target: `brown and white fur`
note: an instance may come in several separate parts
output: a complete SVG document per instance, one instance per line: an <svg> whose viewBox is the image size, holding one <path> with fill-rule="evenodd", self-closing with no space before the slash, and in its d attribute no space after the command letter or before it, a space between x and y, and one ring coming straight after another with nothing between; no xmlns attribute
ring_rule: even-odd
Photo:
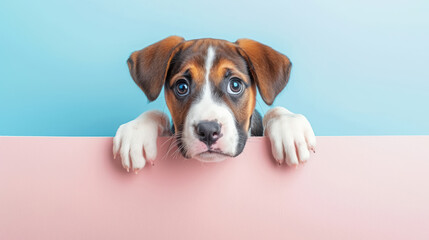
<svg viewBox="0 0 429 240"><path fill-rule="evenodd" d="M133 79L151 101L158 97L164 86L166 104L171 112L173 127L171 127L167 116L160 111L147 111L135 119L120 126L114 138L113 152L115 157L119 153L123 166L128 172L131 167L136 173L145 166L146 161L153 161L157 155L156 141L158 136L174 136L183 157L197 159L204 162L214 162L239 155L242 151L249 136L267 135L271 142L273 156L279 164L285 163L290 166L307 161L310 155L309 149L314 151L316 140L311 126L303 115L293 113L282 107L277 107L268 111L263 119L255 109L257 87L265 103L271 105L278 94L287 84L291 69L291 62L286 56L261 43L248 39L240 39L233 43L228 41L215 39L200 39L187 41L177 36L171 36L132 54L128 60L129 69Z"/></svg>

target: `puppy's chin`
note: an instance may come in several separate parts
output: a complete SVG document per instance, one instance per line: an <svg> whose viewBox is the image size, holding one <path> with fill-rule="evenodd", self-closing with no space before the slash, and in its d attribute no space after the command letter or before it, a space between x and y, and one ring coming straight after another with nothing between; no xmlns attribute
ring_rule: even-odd
<svg viewBox="0 0 429 240"><path fill-rule="evenodd" d="M198 140L194 140L193 144L191 144L192 147L187 147L190 145L187 145L183 142L183 138L179 137L177 140L177 144L183 157L189 159L195 159L202 162L220 162L235 156L225 153L219 149L213 150L208 150L206 146Z"/></svg>
<svg viewBox="0 0 429 240"><path fill-rule="evenodd" d="M212 151L207 151L198 154L192 157L193 158L199 161L207 163L210 163L221 162L231 157L233 157L226 154L220 152Z"/></svg>
<svg viewBox="0 0 429 240"><path fill-rule="evenodd" d="M193 136L190 140L183 137L178 137L178 146L182 153L183 157L190 159L195 159L202 162L220 162L226 160L226 159L235 157L242 153L248 137L244 134L239 134L239 142L235 143L230 143L230 141L223 141L226 140L222 138L209 148L205 144L194 137Z"/></svg>

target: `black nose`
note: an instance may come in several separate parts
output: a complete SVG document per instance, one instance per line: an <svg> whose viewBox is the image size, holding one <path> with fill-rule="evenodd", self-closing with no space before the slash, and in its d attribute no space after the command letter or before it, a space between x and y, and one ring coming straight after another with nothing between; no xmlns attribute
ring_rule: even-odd
<svg viewBox="0 0 429 240"><path fill-rule="evenodd" d="M215 143L222 135L221 132L221 125L218 123L214 121L201 121L198 125L197 123L195 130L198 137L200 141L204 142L208 147Z"/></svg>

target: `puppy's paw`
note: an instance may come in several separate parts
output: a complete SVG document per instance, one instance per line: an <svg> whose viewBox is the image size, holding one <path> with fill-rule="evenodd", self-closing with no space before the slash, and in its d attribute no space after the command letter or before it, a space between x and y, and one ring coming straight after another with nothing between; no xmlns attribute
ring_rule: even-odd
<svg viewBox="0 0 429 240"><path fill-rule="evenodd" d="M271 142L272 152L274 157L279 164L286 162L287 165L292 166L296 166L300 163L306 162L310 156L310 151L315 151L316 139L311 126L307 119L302 114L295 114L282 107L277 107L268 111L263 120L264 130L264 135L268 136Z"/></svg>
<svg viewBox="0 0 429 240"><path fill-rule="evenodd" d="M129 171L131 167L136 174L144 167L147 161L153 161L157 155L157 139L158 135L165 135L169 132L170 126L169 121L167 116L161 112L157 111L149 111L140 115L140 116L133 120L120 126L116 133L115 137L113 139L113 154L115 159L119 152L122 163L122 166Z"/></svg>

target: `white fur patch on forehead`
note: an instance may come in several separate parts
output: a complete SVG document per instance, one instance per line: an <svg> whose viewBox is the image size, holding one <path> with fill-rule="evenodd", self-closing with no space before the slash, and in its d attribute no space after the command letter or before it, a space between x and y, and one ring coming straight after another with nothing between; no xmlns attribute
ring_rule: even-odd
<svg viewBox="0 0 429 240"><path fill-rule="evenodd" d="M205 60L205 79L204 86L202 90L202 96L200 102L197 104L208 107L205 109L209 110L213 105L216 105L212 98L212 94L210 80L210 72L213 65L213 62L215 58L215 49L211 46L209 46L207 50L207 54ZM216 116L211 116L209 117L213 118ZM209 119L201 119L204 120L211 120Z"/></svg>
<svg viewBox="0 0 429 240"><path fill-rule="evenodd" d="M206 84L208 84L209 80L210 71L213 65L213 62L215 58L215 51L213 47L211 46L209 46L207 51L207 55L205 61L205 68L206 72L205 76Z"/></svg>
<svg viewBox="0 0 429 240"><path fill-rule="evenodd" d="M206 107L201 108L206 110L203 115L208 119L199 119L202 120L216 120L216 116L215 111L212 111L212 108L217 105L219 105L220 104L214 101L213 100L213 94L211 90L210 75L211 68L213 67L213 62L215 58L215 50L212 46L208 46L207 53L205 61L205 79L204 86L202 89L202 93L200 101L197 105ZM209 114L206 113L211 113Z"/></svg>

